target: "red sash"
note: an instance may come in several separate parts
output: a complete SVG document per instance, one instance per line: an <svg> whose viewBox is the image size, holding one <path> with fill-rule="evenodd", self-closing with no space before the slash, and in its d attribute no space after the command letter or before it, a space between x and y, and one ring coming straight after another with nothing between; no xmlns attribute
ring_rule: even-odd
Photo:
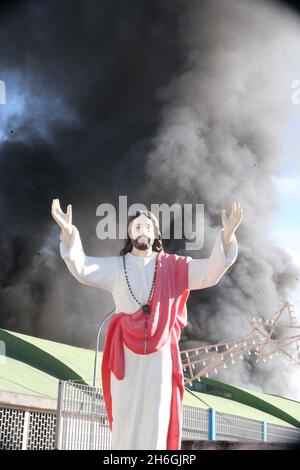
<svg viewBox="0 0 300 470"><path fill-rule="evenodd" d="M188 263L192 258L173 254L159 253L156 282L150 306L147 337L147 354L160 350L170 337L172 364L172 392L170 416L166 450L180 450L181 446L182 426L182 414L184 387L182 365L179 348L180 330L186 326L187 320L186 302L189 295L188 284ZM105 404L111 431L113 422L112 411L112 404L110 374L113 373L118 380L122 380L125 375L125 364L124 345L137 354L144 354L144 328L145 314L141 308L133 314L119 313L113 315L109 322L102 360L102 385Z"/></svg>

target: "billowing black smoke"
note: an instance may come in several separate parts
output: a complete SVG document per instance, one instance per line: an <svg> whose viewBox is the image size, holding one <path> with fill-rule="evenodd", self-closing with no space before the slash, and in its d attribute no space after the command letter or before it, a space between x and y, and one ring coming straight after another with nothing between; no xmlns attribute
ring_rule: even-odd
<svg viewBox="0 0 300 470"><path fill-rule="evenodd" d="M208 256L221 222L220 208L229 208L233 199L244 203L245 219L237 234L240 249L238 260L217 287L191 294L189 302L189 325L184 334L184 346L215 342L245 332L240 313L263 316L272 314L287 291L296 285L296 270L287 254L272 245L268 231L276 205L272 176L279 153L279 130L289 115L284 92L287 83L297 78L292 65L300 35L299 24L271 3L240 0L170 1L75 1L44 0L13 3L2 10L0 17L0 80L5 80L7 89L6 104L0 106L0 269L1 281L0 304L0 327L85 347L94 347L98 323L113 306L112 298L106 292L82 286L71 276L59 255L59 229L51 218L50 209L52 198L57 197L65 207L72 202L74 222L80 231L86 253L94 256L118 253L123 242L99 241L96 237L96 208L102 201L117 205L119 195L128 195L128 203L205 203L205 250L186 254L198 257ZM276 375L268 369L259 369L247 361L223 378L258 386L268 379L269 389L280 392ZM165 250L183 252L180 242L164 242ZM279 44L290 52L285 55L278 52Z"/></svg>
<svg viewBox="0 0 300 470"><path fill-rule="evenodd" d="M94 346L97 324L111 304L111 298L103 292L83 287L71 277L58 253L59 231L50 214L51 198L58 197L62 204L73 203L74 222L80 230L86 250L91 255L115 253L117 243L101 243L96 237L96 207L103 202L117 203L119 194L127 194L131 203L135 201L135 189L129 186L123 162L136 158L138 185L142 186L147 153L151 147L151 137L156 133L161 107L157 91L168 84L180 69L183 59L181 47L177 32L179 19L183 10L181 2L142 1L76 1L64 2L51 0L43 2L17 2L2 9L0 33L1 55L0 61L1 79L6 82L6 105L1 106L0 158L1 250L1 292L0 297L1 327L84 346Z"/></svg>

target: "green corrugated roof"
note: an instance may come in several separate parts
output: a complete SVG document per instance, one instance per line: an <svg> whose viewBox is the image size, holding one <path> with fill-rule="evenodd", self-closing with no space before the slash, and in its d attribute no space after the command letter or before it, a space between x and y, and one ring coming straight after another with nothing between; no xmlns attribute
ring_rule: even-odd
<svg viewBox="0 0 300 470"><path fill-rule="evenodd" d="M4 364L0 364L0 390L13 391L13 392L57 398L58 379L77 379L82 380L91 385L93 377L94 357L94 351L9 331L0 329L0 339L7 344L7 356ZM208 379L202 380L208 383L232 391L237 395L234 400L205 393L184 391L184 405L206 409L212 407L217 411L283 425L288 425L278 413L274 415L272 409L265 406L266 402L296 419L300 418L300 403L283 398L243 389ZM100 374L102 353L99 353L99 358L97 370L97 386L101 386ZM260 404L260 409L257 408L257 403L256 399Z"/></svg>
<svg viewBox="0 0 300 470"><path fill-rule="evenodd" d="M92 385L94 368L94 362L95 352L92 350L81 348L52 341L17 333L9 332L15 336L33 345L38 347L63 363L71 369L89 384ZM100 387L101 377L101 366L102 352L99 351L97 373L97 381L96 385ZM0 340L1 338L1 328L0 330Z"/></svg>
<svg viewBox="0 0 300 470"><path fill-rule="evenodd" d="M231 393L231 400L247 405L255 409L271 415L285 421L290 424L299 428L300 424L297 414L295 414L295 401L273 396L271 395L255 392L251 390L242 389L231 384L226 384L215 380L202 377L201 381L210 385ZM300 404L298 404L298 413L299 409Z"/></svg>
<svg viewBox="0 0 300 470"><path fill-rule="evenodd" d="M0 389L3 390L27 393L33 393L25 390L35 388L38 396L40 393L40 388L37 384L37 375L40 371L41 378L47 376L50 382L56 384L56 391L51 390L47 395L55 399L57 395L57 388L59 379L72 380L79 380L92 386L94 365L94 351L47 340L22 334L0 329L0 338L6 345L6 364L0 364ZM102 353L99 353L97 372L96 386L100 386L101 380L100 374ZM24 374L20 374L20 370L24 370ZM21 381L21 377L24 377L24 382Z"/></svg>
<svg viewBox="0 0 300 470"><path fill-rule="evenodd" d="M253 395L268 402L269 403L294 416L300 422L300 403L294 400L286 399L288 398L280 397L275 395L265 394L261 392L240 387L240 389L252 394Z"/></svg>
<svg viewBox="0 0 300 470"><path fill-rule="evenodd" d="M281 425L286 426L290 426L288 423L270 414L251 407L245 404L242 404L233 400L209 394L192 391L192 393L186 390L184 396L184 405L191 406L206 409L211 408L215 408L216 411L235 415L239 416Z"/></svg>
<svg viewBox="0 0 300 470"><path fill-rule="evenodd" d="M58 379L51 376L38 369L32 367L14 359L6 358L5 363L0 365L0 390L32 395L36 395L46 397L57 398L58 384Z"/></svg>

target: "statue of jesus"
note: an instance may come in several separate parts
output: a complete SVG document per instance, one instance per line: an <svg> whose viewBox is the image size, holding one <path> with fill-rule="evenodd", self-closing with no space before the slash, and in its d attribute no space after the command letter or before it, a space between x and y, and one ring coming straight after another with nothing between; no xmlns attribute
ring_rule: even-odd
<svg viewBox="0 0 300 470"><path fill-rule="evenodd" d="M222 209L222 227L218 232L216 240L209 258L199 259L164 252L158 220L152 212L141 210L128 219L127 238L119 256L93 257L85 255L78 230L72 223L72 207L68 204L67 213L62 212L58 198L52 201L52 216L61 228L60 253L71 273L80 283L104 289L112 294L116 309L109 322L101 365L103 393L112 437L112 450L181 450L182 413L184 386L179 344L181 329L187 325L186 302L190 291L215 286L237 257L238 249L235 232L242 219L242 205L234 201L229 218Z"/></svg>

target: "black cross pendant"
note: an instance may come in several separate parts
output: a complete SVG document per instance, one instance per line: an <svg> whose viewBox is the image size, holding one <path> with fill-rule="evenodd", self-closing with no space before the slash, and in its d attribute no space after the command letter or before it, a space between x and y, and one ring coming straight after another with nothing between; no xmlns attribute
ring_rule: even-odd
<svg viewBox="0 0 300 470"><path fill-rule="evenodd" d="M150 311L150 307L147 303L146 305L144 305L143 304L142 309L144 313L149 313Z"/></svg>

